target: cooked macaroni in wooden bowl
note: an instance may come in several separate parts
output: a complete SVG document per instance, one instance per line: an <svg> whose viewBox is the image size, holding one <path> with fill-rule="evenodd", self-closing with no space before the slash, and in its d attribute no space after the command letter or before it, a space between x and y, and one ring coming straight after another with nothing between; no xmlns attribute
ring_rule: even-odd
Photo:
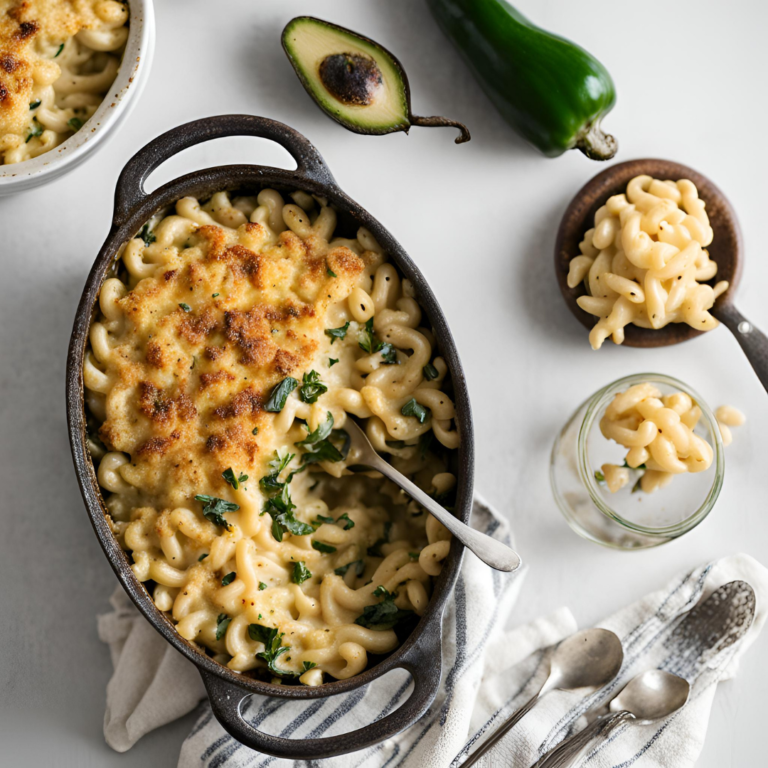
<svg viewBox="0 0 768 768"><path fill-rule="evenodd" d="M0 0L0 195L32 186L55 176L76 165L100 143L104 135L125 116L127 106L143 87L148 72L154 38L151 0Z"/></svg>
<svg viewBox="0 0 768 768"><path fill-rule="evenodd" d="M70 359L70 417L75 458L89 511L112 564L143 612L202 669L218 715L235 735L258 749L283 756L321 755L340 748L332 739L293 743L261 734L215 704L222 680L252 692L293 697L339 692L401 665L416 674L416 701L373 725L366 739L381 740L405 726L433 698L440 670L417 671L413 657L426 642L439 658L439 620L462 553L443 526L376 473L351 473L346 420L356 418L378 452L466 521L471 503L471 426L465 387L455 350L434 297L406 255L386 230L339 191L313 147L285 126L257 118L231 117L195 123L160 138L129 163L118 186L115 232L99 256L78 313ZM169 155L189 144L229 132L267 136L283 143L300 160L298 173L242 165L193 174L124 206L120 194L157 163L159 146Z"/></svg>

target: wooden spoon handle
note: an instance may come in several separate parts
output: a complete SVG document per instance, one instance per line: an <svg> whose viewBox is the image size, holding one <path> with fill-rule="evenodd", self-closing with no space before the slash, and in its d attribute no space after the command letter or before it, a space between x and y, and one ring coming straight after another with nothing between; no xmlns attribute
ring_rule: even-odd
<svg viewBox="0 0 768 768"><path fill-rule="evenodd" d="M768 337L743 316L733 304L726 303L713 309L712 314L719 320L733 333L753 368L764 388L768 391Z"/></svg>

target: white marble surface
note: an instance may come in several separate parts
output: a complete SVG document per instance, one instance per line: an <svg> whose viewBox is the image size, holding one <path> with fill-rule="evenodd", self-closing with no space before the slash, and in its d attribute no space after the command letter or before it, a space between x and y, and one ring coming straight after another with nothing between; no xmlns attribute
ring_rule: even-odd
<svg viewBox="0 0 768 768"><path fill-rule="evenodd" d="M560 299L551 264L556 225L569 199L601 167L576 153L548 161L524 146L502 122L418 0L231 1L161 0L157 7L158 43L154 70L141 102L121 131L96 157L67 177L14 199L0 200L0 341L4 362L0 370L0 468L3 526L0 541L0 765L173 766L190 718L150 735L123 757L111 752L100 735L110 658L96 637L95 614L104 610L116 581L89 527L72 470L65 427L64 368L71 322L87 272L108 230L115 177L128 157L147 141L180 122L215 113L246 112L277 118L304 132L323 154L343 188L393 231L430 279L451 323L468 374L476 421L478 456L476 487L509 516L530 572L513 621L524 622L565 603L585 625L665 582L675 572L729 552L744 551L768 561L768 517L765 510L768 421L766 394L725 328L681 347L647 351L610 346L596 354ZM768 278L763 242L768 166L765 37L768 6L747 0L646 0L642 5L603 0L518 0L517 5L544 26L578 41L608 65L618 85L618 104L605 125L620 138L619 160L656 155L689 164L710 176L730 197L740 215L748 255L737 303L752 321L768 330L768 305L760 287ZM678 376L700 390L712 405L731 402L750 416L728 451L725 488L711 517L684 539L657 550L631 554L610 552L580 539L567 528L552 500L547 475L549 450L555 433L580 400L614 377L650 369ZM279 47L279 33L288 18L311 12L370 35L395 51L409 71L416 113L448 115L467 122L474 137L469 145L454 146L452 130L424 129L378 138L352 135L322 115L305 95ZM763 764L763 697L768 683L768 637L762 637L745 658L740 676L719 690L700 768L753 768ZM229 162L288 163L285 152L261 140L226 140L189 151L157 172L153 184L193 169Z"/></svg>

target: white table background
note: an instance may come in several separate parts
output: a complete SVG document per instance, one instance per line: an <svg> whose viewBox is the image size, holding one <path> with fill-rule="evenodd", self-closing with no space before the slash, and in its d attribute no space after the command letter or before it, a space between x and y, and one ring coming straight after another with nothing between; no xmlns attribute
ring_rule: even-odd
<svg viewBox="0 0 768 768"><path fill-rule="evenodd" d="M65 428L64 369L71 324L85 277L108 230L116 175L133 152L167 128L209 114L243 112L272 117L292 125L316 144L343 188L384 223L404 245L430 281L448 317L469 379L478 440L476 488L508 515L530 572L512 621L522 623L565 603L585 626L707 559L743 550L768 563L768 519L765 508L768 425L765 393L734 340L723 327L687 345L658 350L618 349L609 343L596 353L560 298L551 265L555 231L565 207L578 188L603 167L573 151L556 160L543 158L523 144L503 122L418 0L226 0L159 0L157 9L158 41L152 75L142 99L122 129L94 159L59 181L0 203L0 346L0 481L3 519L0 541L0 765L12 766L173 766L191 717L151 734L123 757L106 747L101 732L106 684L112 670L107 650L97 639L95 614L105 611L116 581L94 537L76 486ZM650 156L674 159L704 172L728 194L740 216L748 256L737 304L751 320L768 331L765 243L768 154L766 93L768 6L756 0L651 0L633 4L611 0L517 0L517 6L544 27L577 41L603 61L618 84L618 103L604 125L620 139L619 160ZM559 515L548 486L548 455L554 436L580 400L616 377L649 370L672 374L695 386L714 407L726 401L743 409L750 419L728 450L726 483L714 512L699 528L677 542L643 553L610 552L575 536ZM416 114L442 114L464 121L473 132L471 144L454 146L455 130L414 128L410 136L363 137L347 132L324 116L304 93L279 45L282 26L297 14L316 14L371 36L394 51L409 72ZM745 657L738 679L719 687L700 768L752 768L765 765L763 744L768 638L764 635ZM233 161L292 166L285 151L258 139L228 139L188 151L154 174L152 187L189 170Z"/></svg>

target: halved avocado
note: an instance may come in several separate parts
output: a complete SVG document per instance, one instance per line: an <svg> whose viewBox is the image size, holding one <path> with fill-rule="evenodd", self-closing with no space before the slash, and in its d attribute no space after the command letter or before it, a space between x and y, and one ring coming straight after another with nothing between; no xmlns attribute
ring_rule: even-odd
<svg viewBox="0 0 768 768"><path fill-rule="evenodd" d="M343 27L313 17L303 16L292 19L286 26L282 34L282 45L302 84L313 99L330 117L353 132L378 135L401 131L408 132L412 125L433 126L453 126L461 131L455 143L463 143L470 139L469 131L463 124L441 117L418 117L411 113L409 84L405 71L395 56L375 42Z"/></svg>

